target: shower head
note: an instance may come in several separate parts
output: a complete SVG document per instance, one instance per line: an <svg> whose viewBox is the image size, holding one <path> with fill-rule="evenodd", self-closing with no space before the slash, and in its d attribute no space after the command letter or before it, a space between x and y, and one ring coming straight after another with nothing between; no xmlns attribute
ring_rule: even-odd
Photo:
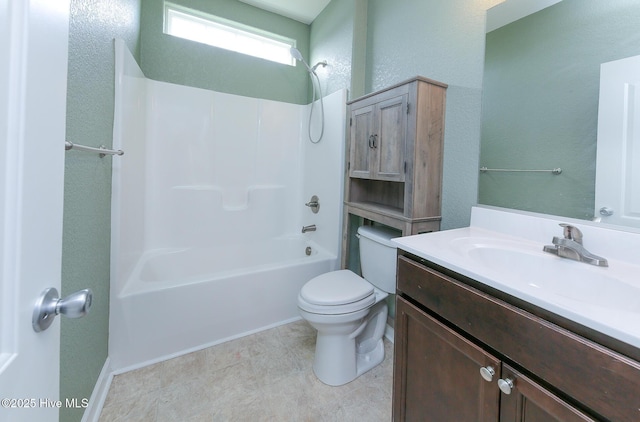
<svg viewBox="0 0 640 422"><path fill-rule="evenodd" d="M298 61L302 62L306 67L309 72L313 73L314 69L313 71L304 59L301 53L297 48L293 47L290 48L290 53L293 58Z"/></svg>
<svg viewBox="0 0 640 422"><path fill-rule="evenodd" d="M290 53L293 58L299 61L304 61L303 57L301 53L297 48L293 47L290 48Z"/></svg>

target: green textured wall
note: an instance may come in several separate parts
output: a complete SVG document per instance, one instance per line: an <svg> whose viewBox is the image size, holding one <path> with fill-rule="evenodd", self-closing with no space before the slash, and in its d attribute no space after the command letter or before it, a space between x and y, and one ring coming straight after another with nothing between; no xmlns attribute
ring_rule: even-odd
<svg viewBox="0 0 640 422"><path fill-rule="evenodd" d="M308 86L308 74L303 65L293 67L171 36L163 33L163 0L144 0L142 4L141 43L141 67L146 76L151 79L257 98L262 98L298 104L305 104L309 103ZM309 58L309 25L265 11L235 0L176 0L175 3L298 40L296 45L305 58Z"/></svg>
<svg viewBox="0 0 640 422"><path fill-rule="evenodd" d="M597 0L565 0L555 5L487 34L486 65L484 87L481 165L492 168L544 169L562 167L562 175L522 173L488 173L480 175L479 202L484 204L591 220L594 215L595 171L600 67L601 63L640 54L640 33L637 28L640 17L640 2L636 0L619 0L612 2Z"/></svg>
<svg viewBox="0 0 640 422"><path fill-rule="evenodd" d="M327 6L311 25L310 39L311 65L323 60L327 60L328 66L318 68L317 73L320 78L323 94L327 95L341 89L349 89L351 85L352 69L352 49L354 33L354 22L355 4L353 0L334 1Z"/></svg>
<svg viewBox="0 0 640 422"><path fill-rule="evenodd" d="M428 77L448 84L447 96L444 159L444 173L442 203L442 228L447 229L469 225L471 207L476 204L477 194L482 82L484 55L486 8L497 1L485 0L453 0L443 1L401 0L392 2L385 0L369 0L368 9L367 61L365 78L367 91L372 92L417 75Z"/></svg>
<svg viewBox="0 0 640 422"><path fill-rule="evenodd" d="M108 349L108 328L110 268L110 234L111 164L113 157L100 159L98 155L71 150L66 153L62 269L62 296L84 288L92 288L94 295L93 307L86 317L74 320L61 318L61 335L60 390L61 398L89 398L107 357ZM71 0L67 108L67 141L91 146L112 145L114 89L114 57L113 38L117 37L125 39L130 49L138 54L140 0ZM84 409L60 409L60 422L81 421Z"/></svg>

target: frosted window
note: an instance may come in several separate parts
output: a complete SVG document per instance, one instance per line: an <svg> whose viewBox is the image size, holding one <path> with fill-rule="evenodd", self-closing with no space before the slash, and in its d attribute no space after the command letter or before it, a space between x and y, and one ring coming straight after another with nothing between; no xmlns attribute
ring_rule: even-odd
<svg viewBox="0 0 640 422"><path fill-rule="evenodd" d="M295 62L289 52L291 47L295 47L295 40L218 17L170 3L165 2L164 25L164 33L174 36L194 41L264 59L294 66Z"/></svg>

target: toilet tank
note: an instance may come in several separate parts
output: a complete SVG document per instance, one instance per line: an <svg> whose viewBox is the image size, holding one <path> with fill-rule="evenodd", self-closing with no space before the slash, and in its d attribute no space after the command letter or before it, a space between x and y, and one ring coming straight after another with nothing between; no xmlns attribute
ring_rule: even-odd
<svg viewBox="0 0 640 422"><path fill-rule="evenodd" d="M358 231L361 268L363 278L379 289L388 293L394 293L396 285L397 249L390 239L401 236L400 232L386 227L362 226L358 228Z"/></svg>

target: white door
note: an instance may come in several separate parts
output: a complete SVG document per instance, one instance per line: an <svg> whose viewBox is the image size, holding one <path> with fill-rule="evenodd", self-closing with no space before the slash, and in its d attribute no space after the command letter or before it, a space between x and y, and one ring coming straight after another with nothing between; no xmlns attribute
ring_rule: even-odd
<svg viewBox="0 0 640 422"><path fill-rule="evenodd" d="M35 302L44 288L53 287L60 290L65 121L69 9L69 0L0 0L0 401L0 421L58 421L60 323L56 320L48 330L36 333L32 327L32 316Z"/></svg>
<svg viewBox="0 0 640 422"><path fill-rule="evenodd" d="M596 173L595 216L601 217L603 222L619 225L640 227L640 55L628 58L601 64Z"/></svg>

